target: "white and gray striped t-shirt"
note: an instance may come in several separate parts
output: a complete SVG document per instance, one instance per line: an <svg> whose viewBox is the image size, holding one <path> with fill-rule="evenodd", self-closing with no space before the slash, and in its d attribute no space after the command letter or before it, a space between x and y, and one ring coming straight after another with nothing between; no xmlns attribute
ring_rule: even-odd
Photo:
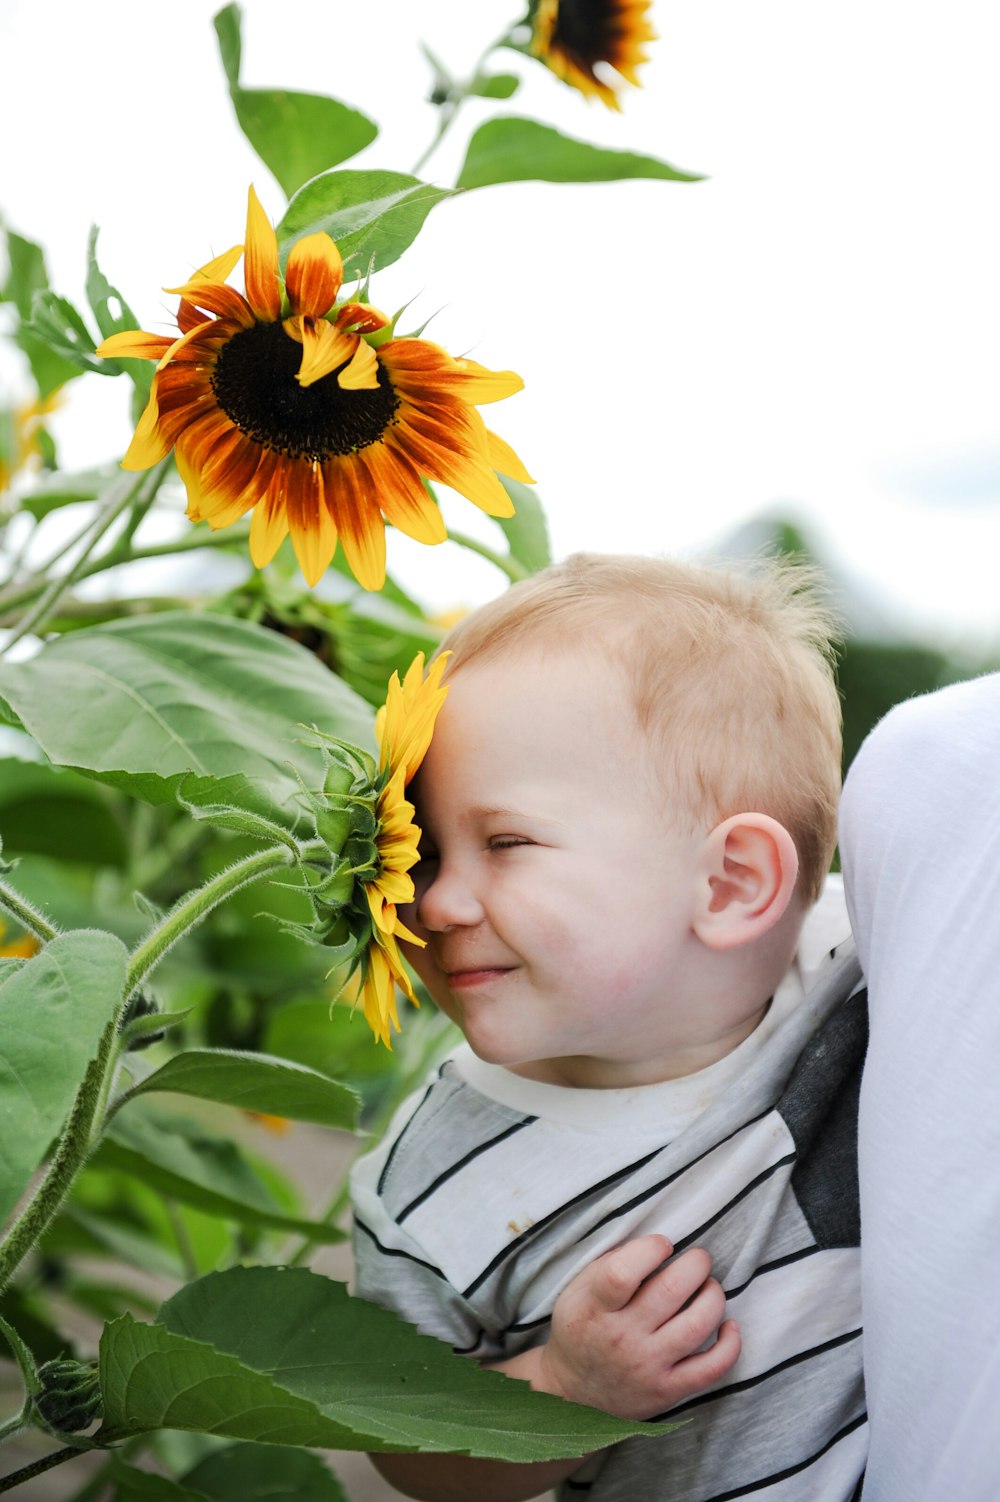
<svg viewBox="0 0 1000 1502"><path fill-rule="evenodd" d="M498 1360L544 1340L555 1299L572 1277L601 1253L634 1236L660 1231L680 1250L705 1246L742 1332L743 1350L736 1367L715 1386L664 1415L690 1422L661 1438L626 1441L590 1461L563 1485L560 1495L612 1502L722 1502L751 1496L758 1502L850 1502L864 1469L866 1420L861 1363L856 1136L857 1091L867 1034L865 996L850 943L827 955L802 988L800 972L783 981L762 1024L740 1047L708 1069L679 1080L628 1090L572 1090L527 1080L479 1060L464 1045L398 1114L380 1147L359 1161L352 1174L358 1292L477 1359Z"/></svg>

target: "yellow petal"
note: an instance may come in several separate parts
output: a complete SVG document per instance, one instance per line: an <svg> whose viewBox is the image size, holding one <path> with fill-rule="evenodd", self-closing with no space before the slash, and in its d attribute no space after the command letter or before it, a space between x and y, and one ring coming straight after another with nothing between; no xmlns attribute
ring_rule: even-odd
<svg viewBox="0 0 1000 1502"><path fill-rule="evenodd" d="M256 504L253 511L249 543L251 558L256 568L263 568L272 560L288 532L288 520L283 498L275 494L272 487Z"/></svg>
<svg viewBox="0 0 1000 1502"><path fill-rule="evenodd" d="M325 320L299 316L285 321L284 327L292 336L301 340L303 347L302 361L296 378L301 385L307 387L328 375L352 359L358 340L357 336L345 335Z"/></svg>
<svg viewBox="0 0 1000 1502"><path fill-rule="evenodd" d="M255 315L262 322L277 322L281 309L278 251L276 234L251 184L249 189L248 200L244 273L246 293L249 304Z"/></svg>
<svg viewBox="0 0 1000 1502"><path fill-rule="evenodd" d="M380 490L379 499L382 510L391 524L406 535L426 545L437 545L447 540L447 531L439 506L432 500L413 465L401 451L396 450L391 474L385 465L385 480Z"/></svg>
<svg viewBox="0 0 1000 1502"><path fill-rule="evenodd" d="M320 319L329 312L335 302L343 280L343 264L338 248L329 235L319 232L297 240L290 251L286 271L286 289L293 312Z"/></svg>
<svg viewBox="0 0 1000 1502"><path fill-rule="evenodd" d="M170 445L164 437L159 427L159 417L155 379L150 396L122 462L122 468L132 471L139 471L149 468L164 458L170 451Z"/></svg>
<svg viewBox="0 0 1000 1502"><path fill-rule="evenodd" d="M356 579L367 590L380 590L385 580L385 543L384 524L377 502L377 488L366 461L366 451L362 450L325 465L325 500L337 527L340 542L347 562Z"/></svg>
<svg viewBox="0 0 1000 1502"><path fill-rule="evenodd" d="M435 392L459 397L462 401L479 405L503 399L523 389L523 380L512 371L492 371L469 359L455 360L441 347L429 341L412 338L390 340L380 347L379 354L388 371L394 386L413 396L415 400L433 396Z"/></svg>
<svg viewBox="0 0 1000 1502"><path fill-rule="evenodd" d="M519 457L511 447L496 434L487 429L486 433L490 465L496 470L515 480L529 484L535 483L532 477L527 471Z"/></svg>
<svg viewBox="0 0 1000 1502"><path fill-rule="evenodd" d="M159 361L163 355L169 351L176 342L176 338L154 335L138 330L116 333L103 340L97 347L95 353L100 357L153 359Z"/></svg>
<svg viewBox="0 0 1000 1502"><path fill-rule="evenodd" d="M331 563L337 542L337 530L323 498L323 472L318 462L307 466L306 460L298 460L286 485L285 504L294 553L307 584L313 588Z"/></svg>
<svg viewBox="0 0 1000 1502"><path fill-rule="evenodd" d="M378 362L375 352L359 337L354 355L347 365L338 373L338 385L345 390L376 389L379 383L378 376Z"/></svg>
<svg viewBox="0 0 1000 1502"><path fill-rule="evenodd" d="M255 321L254 313L246 299L239 292L225 284L193 281L179 287L166 290L181 296L184 300L197 308L206 310L218 316L231 319L244 328L252 327Z"/></svg>

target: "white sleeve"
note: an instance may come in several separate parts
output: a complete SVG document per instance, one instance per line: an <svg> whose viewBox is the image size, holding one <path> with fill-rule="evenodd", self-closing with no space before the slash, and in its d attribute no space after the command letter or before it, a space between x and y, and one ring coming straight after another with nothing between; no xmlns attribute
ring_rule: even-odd
<svg viewBox="0 0 1000 1502"><path fill-rule="evenodd" d="M1000 1492L1000 1304L995 1283L1000 1257L1000 774L1000 675L992 675L905 703L891 712L866 741L847 779L841 814L841 849L852 921L870 992L871 1042L863 1080L859 1134L866 1381L871 1419L871 1451L864 1502L998 1502Z"/></svg>

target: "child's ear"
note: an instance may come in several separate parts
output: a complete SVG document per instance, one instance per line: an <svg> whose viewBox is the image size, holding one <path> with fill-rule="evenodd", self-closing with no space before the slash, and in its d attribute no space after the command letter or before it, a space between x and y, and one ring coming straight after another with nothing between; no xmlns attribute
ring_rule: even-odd
<svg viewBox="0 0 1000 1502"><path fill-rule="evenodd" d="M794 841L784 826L768 815L742 812L725 820L711 831L704 844L694 931L707 947L721 951L748 943L764 935L783 917L793 893L798 875L798 859Z"/></svg>

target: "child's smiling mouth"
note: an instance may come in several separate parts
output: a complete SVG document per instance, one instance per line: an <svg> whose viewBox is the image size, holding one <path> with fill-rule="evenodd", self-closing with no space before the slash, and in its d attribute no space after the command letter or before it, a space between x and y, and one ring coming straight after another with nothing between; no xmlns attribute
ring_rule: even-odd
<svg viewBox="0 0 1000 1502"><path fill-rule="evenodd" d="M449 989L456 990L477 987L502 978L512 973L516 967L511 966L503 967L498 966L461 969L445 973Z"/></svg>

